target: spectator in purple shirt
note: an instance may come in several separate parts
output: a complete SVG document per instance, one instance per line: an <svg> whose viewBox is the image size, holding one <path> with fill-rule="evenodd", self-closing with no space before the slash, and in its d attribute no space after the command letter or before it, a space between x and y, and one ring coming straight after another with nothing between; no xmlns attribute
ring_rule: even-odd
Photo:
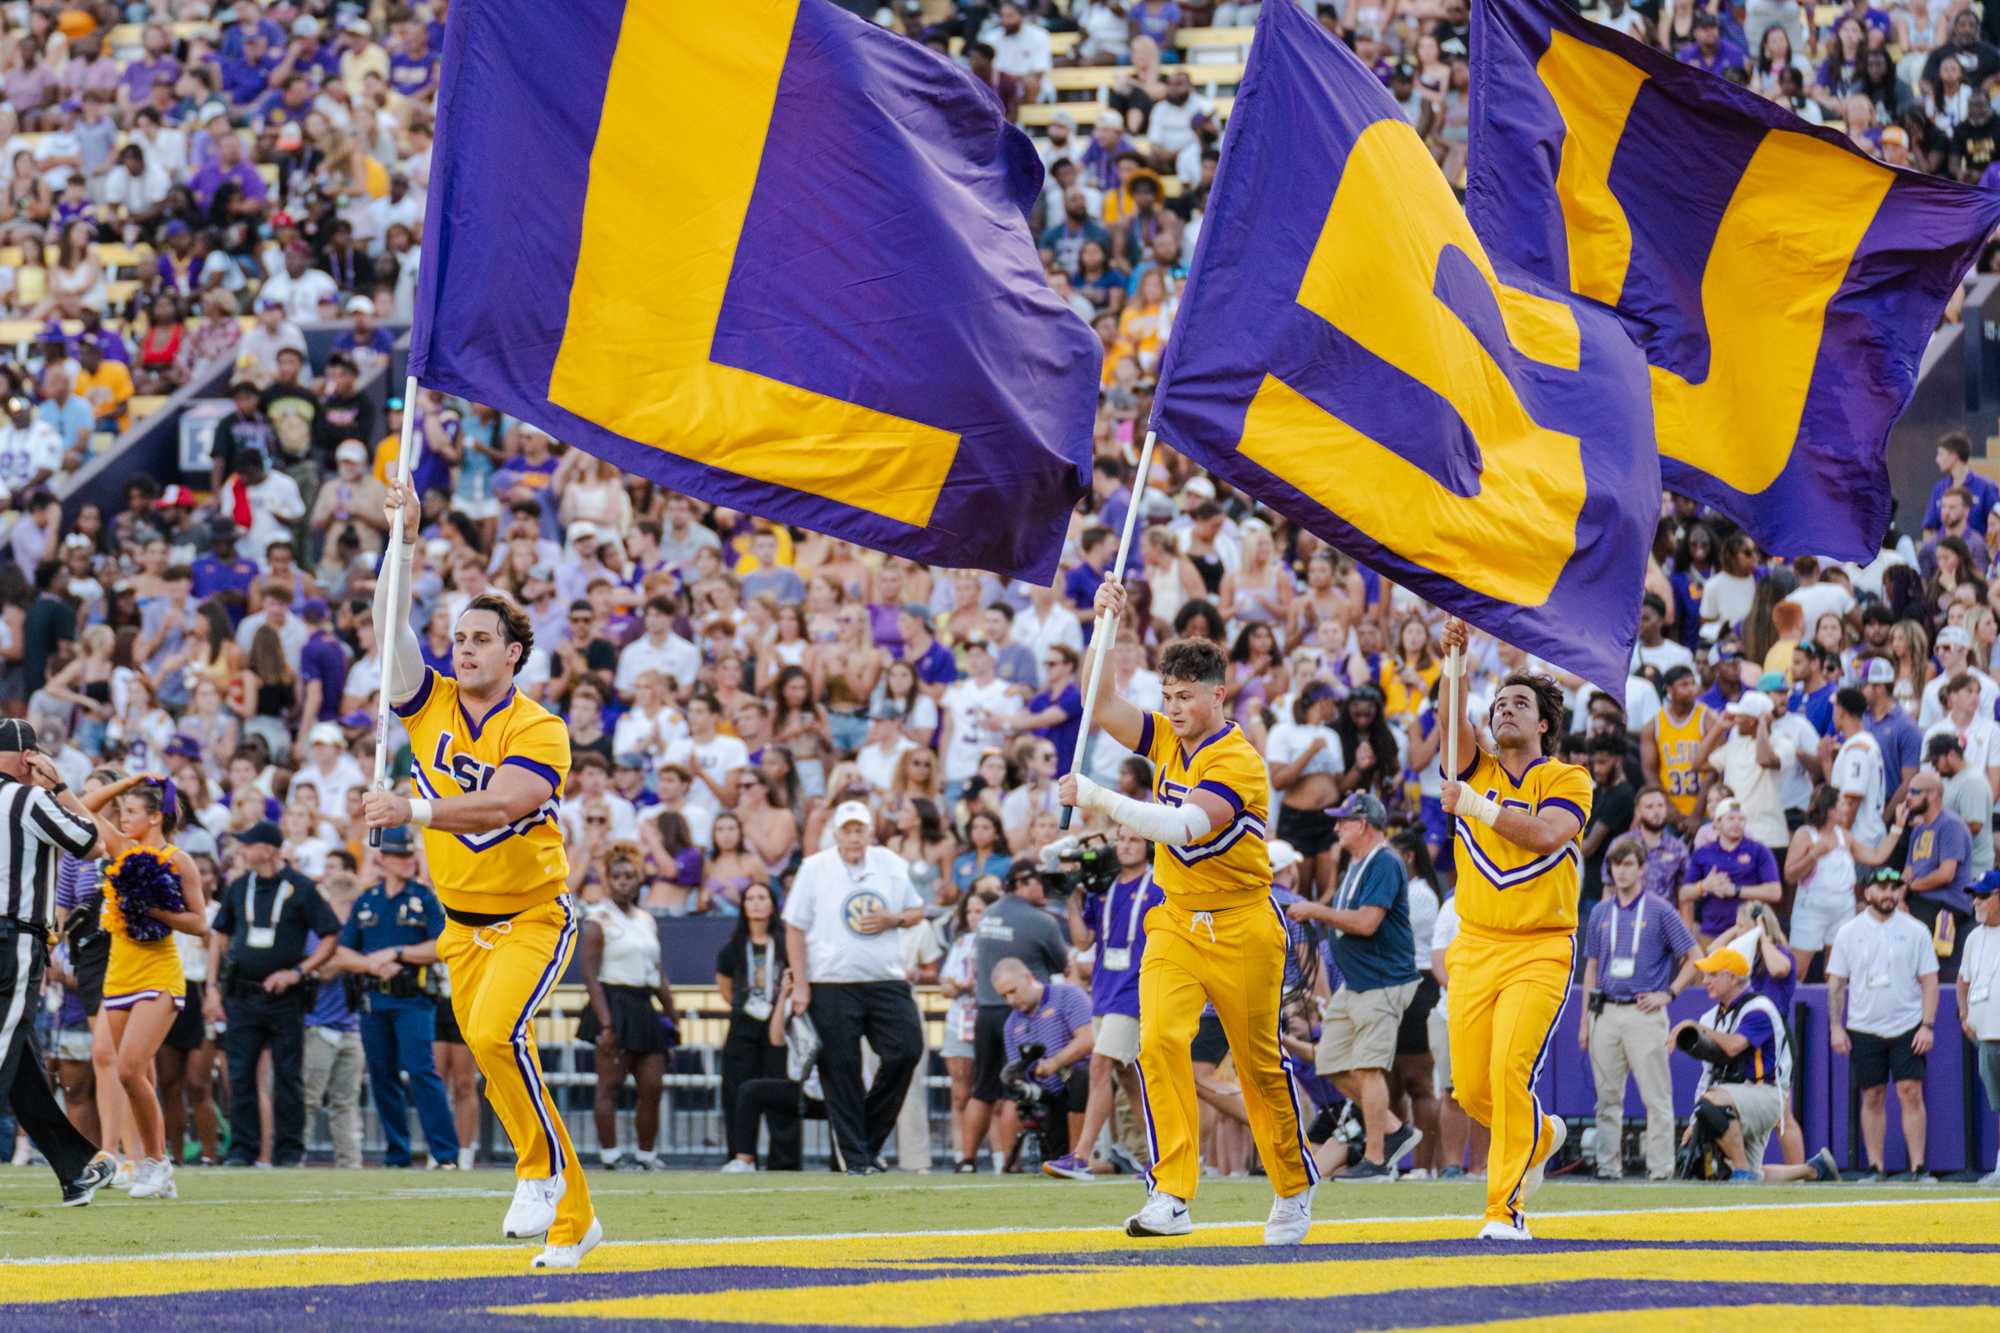
<svg viewBox="0 0 2000 1333"><path fill-rule="evenodd" d="M1687 862L1679 897L1681 914L1705 941L1719 935L1734 923L1738 901L1751 901L1775 904L1781 899L1780 874L1770 849L1745 837L1745 818L1740 802L1732 796L1720 801L1714 813L1716 840L1696 849Z"/></svg>
<svg viewBox="0 0 2000 1333"><path fill-rule="evenodd" d="M1056 777L1069 773L1074 759L1082 712L1081 693L1075 680L1081 656L1067 644L1053 644L1046 647L1043 665L1044 686L1029 699L1027 711L1003 720L1000 725L1013 732L1030 731L1051 743L1057 751Z"/></svg>
<svg viewBox="0 0 2000 1333"><path fill-rule="evenodd" d="M1742 69L1747 63L1747 54L1741 47L1723 37L1719 19L1711 12L1698 10L1692 20L1693 43L1676 52L1679 61L1718 75L1730 68Z"/></svg>
<svg viewBox="0 0 2000 1333"><path fill-rule="evenodd" d="M1038 981L1027 965L1016 958L1003 958L992 967L991 984L1009 1008L1003 1027L1004 1055L1009 1067L1021 1062L1023 1047L1032 1044L1042 1047L1043 1056L1020 1070L1020 1081L1040 1085L1045 1116L1041 1149L1045 1160L1053 1160L1069 1154L1072 1112L1079 1121L1088 1099L1088 1065L1094 1046L1091 999L1085 991L1058 980Z"/></svg>
<svg viewBox="0 0 2000 1333"><path fill-rule="evenodd" d="M178 80L182 64L171 54L171 37L165 25L156 22L147 24L143 33L144 58L134 61L125 67L120 86L120 100L127 105L137 104L146 100L156 82L163 76L169 85Z"/></svg>
<svg viewBox="0 0 2000 1333"><path fill-rule="evenodd" d="M239 203L261 204L267 197L268 191L261 177L253 166L244 159L244 146L238 134L228 133L217 139L217 156L193 175L190 186L197 204L207 210L225 184L234 184L239 192Z"/></svg>
<svg viewBox="0 0 2000 1333"><path fill-rule="evenodd" d="M1094 609L1096 593L1115 555L1117 536L1108 527L1095 526L1085 529L1077 541L1082 562L1068 571L1065 577L1064 592L1072 607L1087 626Z"/></svg>
<svg viewBox="0 0 2000 1333"><path fill-rule="evenodd" d="M911 602L902 608L897 620L899 646L893 653L894 659L911 663L921 685L938 688L926 691L935 697L943 687L956 681L959 676L955 655L934 637L934 622L927 608Z"/></svg>
<svg viewBox="0 0 2000 1333"><path fill-rule="evenodd" d="M329 607L323 599L313 598L303 603L302 616L309 629L309 636L300 653L299 677L303 696L300 718L304 727L318 721L332 721L337 718L348 671L348 653L328 623Z"/></svg>
<svg viewBox="0 0 2000 1333"><path fill-rule="evenodd" d="M225 58L221 67L222 89L233 106L243 108L261 100L269 89L271 79L281 62L273 47L273 43L263 32L253 32L245 36L241 58L234 60Z"/></svg>

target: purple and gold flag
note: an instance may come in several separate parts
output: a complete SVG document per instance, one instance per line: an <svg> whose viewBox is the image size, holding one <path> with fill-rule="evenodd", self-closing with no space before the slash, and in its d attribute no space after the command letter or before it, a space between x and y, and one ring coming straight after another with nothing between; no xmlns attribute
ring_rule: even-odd
<svg viewBox="0 0 2000 1333"><path fill-rule="evenodd" d="M421 383L493 404L627 470L689 494L926 562L981 567L1046 583L1053 577L1070 511L1087 488L1100 352L1091 330L1048 291L1025 216L1043 185L1038 158L987 88L917 44L878 29L826 0L733 0L725 21L703 6L660 0L479 0L454 6L447 25L438 134L410 364Z"/></svg>
<svg viewBox="0 0 2000 1333"><path fill-rule="evenodd" d="M1869 560L1889 525L1891 493L1884 460L1887 434L1914 390L1922 352L1952 291L2000 219L2000 195L1876 162L1832 129L1810 126L1773 102L1580 17L1562 0L1475 0L1472 12L1472 114L1467 210L1489 252L1617 313L1646 352L1663 476L1668 486L1727 513L1770 550Z"/></svg>
<svg viewBox="0 0 2000 1333"><path fill-rule="evenodd" d="M1661 499L1643 357L1611 314L1490 260L1422 141L1375 77L1295 3L1264 5L1157 392L1154 422L1161 437L1234 485L1435 604L1622 697L1648 550Z"/></svg>

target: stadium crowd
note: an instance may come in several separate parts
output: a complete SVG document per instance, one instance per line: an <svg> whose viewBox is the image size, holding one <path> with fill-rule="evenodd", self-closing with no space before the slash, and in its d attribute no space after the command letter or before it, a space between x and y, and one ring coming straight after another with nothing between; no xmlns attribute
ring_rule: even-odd
<svg viewBox="0 0 2000 1333"><path fill-rule="evenodd" d="M209 982L159 1056L170 1141L223 1156L215 1086L229 1081L232 1161L296 1161L300 1112L329 1106L339 1161L356 1161L363 1068L385 1114L404 1115L395 1070L408 1070L434 1166L469 1162L477 1108L471 1061L443 1015L435 1048L397 1022L388 1064L355 1034L449 982L420 952L430 911L359 905L375 884L423 881L408 841L369 850L360 820L381 671L371 600L386 528L382 498L407 412L421 442L414 620L429 664L449 674L455 612L489 589L519 600L535 632L518 687L566 719L575 757L562 808L575 892L593 916L583 949L604 1161L652 1166L673 1004L662 970L678 917L734 918L714 972L730 1017L721 1068L730 1170L755 1168L760 1115L773 1118L773 1166L797 1163L796 1117L825 1102L811 1069L784 1059L799 867L857 837L923 907L884 969L944 990L955 1165L1010 1148L1024 1081L1084 1135L1042 1131L1064 1173L1130 1169L1144 1157L1117 1018L1137 1001L1093 977L1132 966L1144 844L1118 841L1114 889L1064 895L1056 780L1070 768L1081 722L1080 667L1121 523L1141 508L1111 675L1125 699L1158 707L1160 646L1193 635L1226 648L1230 716L1267 758L1277 812L1272 870L1300 928L1387 922L1386 943L1300 948L1300 995L1317 986L1344 1027L1329 1057L1313 1002L1296 1004L1286 1040L1314 1080L1324 1166L1461 1173L1480 1161L1450 1094L1440 996L1453 852L1437 793L1442 614L1164 450L1140 479L1136 448L1211 179L1224 116L1191 80L1179 33L1254 20L1259 5L1145 1L848 4L961 60L1015 112L1054 100L1056 66L1108 67L1102 95L1035 119L1051 181L1034 218L1052 285L1099 332L1105 352L1092 481L1053 588L909 563L662 490L481 405L428 392L379 414L360 382L381 368L411 308L428 180L444 3L0 4L0 240L24 255L0 266L0 314L33 330L0 364L8 420L0 429L0 708L28 718L73 787L152 770L172 776L190 817L175 838L207 879L239 977L317 990L282 1029L249 1034L222 1001L224 952L188 945L187 976ZM1672 970L1755 928L1797 982L1846 965L1865 887L1879 884L1943 981L2000 959L1969 892L1992 873L2000 765L2000 489L1946 436L1934 498L1862 566L1763 550L1722 516L1665 495L1630 677L1619 696L1555 670L1573 721L1557 753L1592 769L1596 800L1583 839L1585 950L1612 1007L1692 983ZM1879 155L1980 180L1996 155L1984 85L2000 62L1969 6L1854 8L1822 26L1810 6L1607 3L1596 17L1839 124ZM1392 2L1316 9L1377 71L1454 175L1465 151L1466 6ZM114 511L59 501L66 480L128 420L131 400L212 376L232 368L210 475L168 483L134 475ZM113 1053L67 966L45 1041L77 1116L119 1117ZM1195 1041L1212 1170L1249 1170L1249 1140L1218 1029ZM1923 1080L1918 1015L1881 1007L1850 1039L1902 1087ZM1614 918L1640 900L1653 905L1666 978L1637 992ZM1131 797L1151 792L1147 763L1098 735L1083 769ZM1467 685L1475 717L1523 653L1475 633ZM2000 1021L1987 1000L1977 1031L1990 1102L2000 1100ZM618 1089L629 1074L641 1089L638 1151L617 1148ZM74 920L91 919L92 867L65 870ZM1003 1088L1002 1067L1032 1041L1049 1055ZM344 325L315 365L301 325ZM280 881L293 892L258 926L257 892ZM261 1110L254 1069L268 1049L276 1085ZM407 937L367 937L388 910ZM1367 1112L1341 1121L1336 1083Z"/></svg>

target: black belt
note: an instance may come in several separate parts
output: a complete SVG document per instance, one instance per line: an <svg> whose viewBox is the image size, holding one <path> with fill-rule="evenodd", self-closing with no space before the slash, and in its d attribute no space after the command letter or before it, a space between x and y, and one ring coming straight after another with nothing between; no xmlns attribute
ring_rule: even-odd
<svg viewBox="0 0 2000 1333"><path fill-rule="evenodd" d="M479 913L466 911L445 906L444 911L448 919L469 927L490 927L510 920L519 915L519 911L507 913Z"/></svg>
<svg viewBox="0 0 2000 1333"><path fill-rule="evenodd" d="M1604 995L1605 1004L1613 1006L1630 1006L1638 1004L1637 998L1617 998Z"/></svg>

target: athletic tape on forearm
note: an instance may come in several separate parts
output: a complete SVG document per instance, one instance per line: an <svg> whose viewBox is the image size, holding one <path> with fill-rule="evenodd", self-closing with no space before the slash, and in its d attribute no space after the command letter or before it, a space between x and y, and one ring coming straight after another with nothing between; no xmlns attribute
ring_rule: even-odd
<svg viewBox="0 0 2000 1333"><path fill-rule="evenodd" d="M1213 828L1209 815L1199 805L1187 804L1177 807L1132 800L1078 775L1078 802L1085 808L1099 811L1120 825L1151 841L1184 846L1207 835Z"/></svg>
<svg viewBox="0 0 2000 1333"><path fill-rule="evenodd" d="M1501 808L1496 802L1461 785L1456 811L1459 816L1480 822L1494 828Z"/></svg>
<svg viewBox="0 0 2000 1333"><path fill-rule="evenodd" d="M414 694L423 682L424 665L420 645L411 623L414 544L403 543L398 550L386 554L376 588L374 622L382 656L383 687L392 701L405 699ZM396 561L397 605L389 606L391 561Z"/></svg>

